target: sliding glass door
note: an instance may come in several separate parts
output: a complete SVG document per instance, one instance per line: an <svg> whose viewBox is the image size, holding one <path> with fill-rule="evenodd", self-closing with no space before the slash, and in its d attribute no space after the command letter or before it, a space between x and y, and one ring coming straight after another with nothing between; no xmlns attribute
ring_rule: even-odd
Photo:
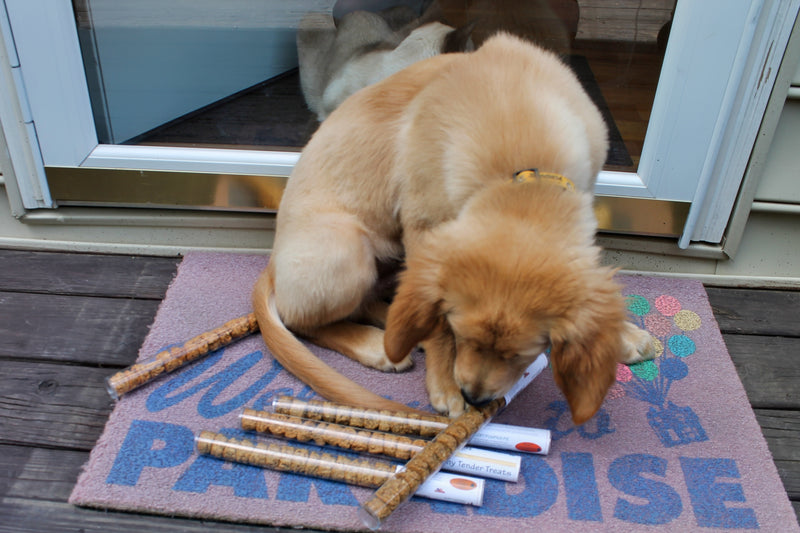
<svg viewBox="0 0 800 533"><path fill-rule="evenodd" d="M611 150L597 186L599 218L606 231L679 237L684 247L691 241L719 242L733 204L800 0L678 0L625 0L612 3L588 0L541 0L510 2L419 0L136 0L0 0L3 37L12 74L0 82L15 90L36 143L29 143L35 171L18 177L26 208L46 208L58 205L106 205L258 210L277 208L281 192L302 147L320 124L299 81L297 29L312 20L320 32L331 31L357 9L371 12L376 48L397 46L412 28L435 18L457 28L477 20L471 35L474 46L496 29L515 31L556 51L571 66L603 112L611 132Z"/></svg>

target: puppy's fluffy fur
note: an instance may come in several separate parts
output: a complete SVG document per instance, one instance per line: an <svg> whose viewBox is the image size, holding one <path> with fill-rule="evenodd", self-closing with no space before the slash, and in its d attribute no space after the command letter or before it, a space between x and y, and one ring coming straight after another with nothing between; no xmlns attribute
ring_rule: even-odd
<svg viewBox="0 0 800 533"><path fill-rule="evenodd" d="M470 403L481 404L506 393L530 362L549 346L555 380L568 400L575 423L587 421L598 409L615 376L617 362L632 362L653 354L650 336L626 322L624 302L610 270L599 265L599 249L594 245L593 185L607 152L606 125L572 73L554 55L517 38L500 33L471 54L444 54L418 63L348 98L322 125L304 151L289 180L279 211L272 259L257 283L252 300L266 344L284 366L330 400L382 409L404 407L376 395L335 373L304 348L291 331L381 370L402 370L410 364L409 352L420 343L426 351L426 384L433 407L456 416ZM407 265L386 318L375 294L376 262L404 257ZM545 180L515 184L511 179L517 171L532 168L568 176L577 187L573 193ZM386 329L355 323L366 318Z"/></svg>

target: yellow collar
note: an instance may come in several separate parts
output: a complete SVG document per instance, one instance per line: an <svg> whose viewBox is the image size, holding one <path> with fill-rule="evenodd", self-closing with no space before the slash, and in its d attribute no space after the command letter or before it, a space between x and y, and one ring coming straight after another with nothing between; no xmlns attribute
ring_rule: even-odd
<svg viewBox="0 0 800 533"><path fill-rule="evenodd" d="M547 181L559 186L568 191L575 191L575 184L569 179L562 175L556 173L542 172L537 169L527 169L515 173L511 181L515 183L526 183L538 181L538 180Z"/></svg>

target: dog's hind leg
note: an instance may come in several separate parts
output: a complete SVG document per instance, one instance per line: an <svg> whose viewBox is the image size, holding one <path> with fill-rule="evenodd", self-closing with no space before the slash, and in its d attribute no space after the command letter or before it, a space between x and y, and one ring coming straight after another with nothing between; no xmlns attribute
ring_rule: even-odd
<svg viewBox="0 0 800 533"><path fill-rule="evenodd" d="M372 326L346 321L340 321L329 325L318 328L309 334L308 338L314 343L341 353L367 366L387 372L406 370L412 366L411 358L407 357L398 363L393 363L386 357L383 346L383 330Z"/></svg>
<svg viewBox="0 0 800 533"><path fill-rule="evenodd" d="M350 319L357 316L370 306L378 276L374 251L361 226L346 215L336 214L327 216L318 215L312 232L305 232L301 238L296 232L291 242L284 241L273 257L274 265L276 306L283 322L289 329L319 345L339 352L367 366L386 371L401 371L412 365L409 357L395 364L386 357L383 342L383 330L376 327L354 323Z"/></svg>

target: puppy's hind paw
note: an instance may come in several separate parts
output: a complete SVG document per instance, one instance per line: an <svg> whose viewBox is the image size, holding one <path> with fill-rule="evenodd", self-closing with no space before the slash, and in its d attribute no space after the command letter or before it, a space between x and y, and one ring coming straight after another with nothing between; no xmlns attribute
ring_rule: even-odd
<svg viewBox="0 0 800 533"><path fill-rule="evenodd" d="M623 334L623 347L622 362L626 364L631 364L652 359L656 356L656 344L649 332L643 330L628 322L626 322Z"/></svg>
<svg viewBox="0 0 800 533"><path fill-rule="evenodd" d="M385 372L403 372L411 369L414 365L411 355L409 355L397 363L393 363L386 358L385 363L380 369Z"/></svg>

